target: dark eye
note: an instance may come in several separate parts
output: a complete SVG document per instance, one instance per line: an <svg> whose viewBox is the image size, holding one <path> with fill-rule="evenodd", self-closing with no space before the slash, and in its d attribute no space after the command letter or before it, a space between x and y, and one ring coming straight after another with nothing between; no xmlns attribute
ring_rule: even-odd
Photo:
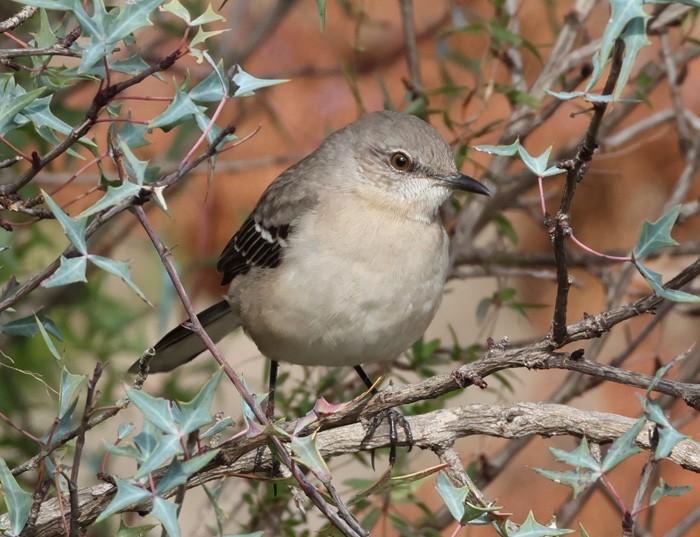
<svg viewBox="0 0 700 537"><path fill-rule="evenodd" d="M391 166L395 169L399 171L406 171L410 169L412 165L412 162L409 156L402 152L396 152L391 155L390 162Z"/></svg>

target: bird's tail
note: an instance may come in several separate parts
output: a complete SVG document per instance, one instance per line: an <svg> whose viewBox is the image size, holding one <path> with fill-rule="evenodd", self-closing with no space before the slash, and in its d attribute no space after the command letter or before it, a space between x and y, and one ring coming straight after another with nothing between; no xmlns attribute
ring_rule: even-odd
<svg viewBox="0 0 700 537"><path fill-rule="evenodd" d="M154 354L149 363L151 373L168 372L193 359L207 349L198 335L183 325L179 325L164 336L153 348ZM231 308L227 300L223 300L199 313L198 318L213 341L217 342L240 325L240 321L237 314ZM129 372L134 373L139 372L139 360L130 367Z"/></svg>

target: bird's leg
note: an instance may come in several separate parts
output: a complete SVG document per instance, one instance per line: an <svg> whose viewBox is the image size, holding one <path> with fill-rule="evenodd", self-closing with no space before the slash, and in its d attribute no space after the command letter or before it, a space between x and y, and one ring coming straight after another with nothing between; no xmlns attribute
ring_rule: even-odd
<svg viewBox="0 0 700 537"><path fill-rule="evenodd" d="M279 364L277 361L271 360L270 363L269 379L268 386L269 388L267 402L265 410L265 415L269 423L274 422L274 407L276 388L277 376ZM256 451L255 466L256 469L261 466L265 447L261 447ZM278 461L272 456L272 463L271 476L274 476L278 469Z"/></svg>
<svg viewBox="0 0 700 537"><path fill-rule="evenodd" d="M396 449L398 442L397 425L401 426L404 432L408 446L408 451L412 450L413 438L409 424L403 415L397 409L391 408L380 412L374 416L370 422L367 432L361 443L362 446L371 438L382 421L387 420L389 425L390 443L389 464L393 466L396 459ZM360 365L353 367L374 396L380 392L374 385L371 379ZM371 451L371 463L374 470L374 450Z"/></svg>

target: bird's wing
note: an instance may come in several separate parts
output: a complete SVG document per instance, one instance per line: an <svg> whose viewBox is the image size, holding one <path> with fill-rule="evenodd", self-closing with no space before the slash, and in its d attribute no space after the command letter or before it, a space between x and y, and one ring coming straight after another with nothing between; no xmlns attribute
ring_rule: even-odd
<svg viewBox="0 0 700 537"><path fill-rule="evenodd" d="M228 284L238 275L247 273L252 267L273 268L281 264L283 252L287 245L287 238L293 232L295 223L299 216L312 209L317 203L318 195L316 190L309 187L305 179L304 169L310 163L308 158L283 173L266 190L255 209L227 244L220 256L216 269L223 274L222 285Z"/></svg>

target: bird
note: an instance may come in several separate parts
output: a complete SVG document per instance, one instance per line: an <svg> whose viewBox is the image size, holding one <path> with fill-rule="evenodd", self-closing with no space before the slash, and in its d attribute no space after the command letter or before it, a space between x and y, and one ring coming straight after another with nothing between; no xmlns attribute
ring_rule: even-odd
<svg viewBox="0 0 700 537"><path fill-rule="evenodd" d="M272 397L279 363L320 366L353 366L370 389L376 390L361 364L392 361L412 346L425 332L441 302L449 264L449 240L440 216L440 207L455 190L491 196L486 185L458 171L450 145L437 130L419 117L392 111L372 112L328 136L314 151L278 176L265 191L254 209L222 251L216 267L229 291L224 298L197 316L215 343L240 326L270 362L270 393ZM206 349L200 338L183 323L169 332L151 349L149 372L167 372L193 359ZM391 463L395 453L396 425L393 421ZM140 365L137 361L129 371L138 372Z"/></svg>

